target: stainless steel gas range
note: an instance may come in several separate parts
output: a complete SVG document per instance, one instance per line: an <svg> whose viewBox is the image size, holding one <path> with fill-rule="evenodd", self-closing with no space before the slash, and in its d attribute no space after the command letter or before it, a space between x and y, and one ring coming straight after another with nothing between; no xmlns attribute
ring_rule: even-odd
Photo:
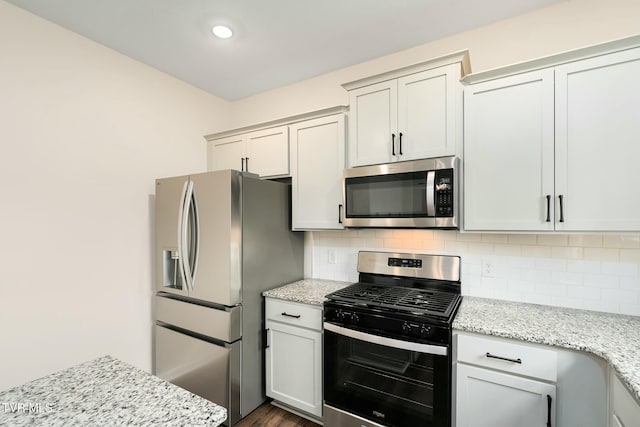
<svg viewBox="0 0 640 427"><path fill-rule="evenodd" d="M451 352L452 330L451 325L461 300L460 289L460 257L451 256L372 252L360 252L358 256L359 282L328 295L324 308L324 424L333 427L358 427L399 426L447 427L451 426Z"/></svg>

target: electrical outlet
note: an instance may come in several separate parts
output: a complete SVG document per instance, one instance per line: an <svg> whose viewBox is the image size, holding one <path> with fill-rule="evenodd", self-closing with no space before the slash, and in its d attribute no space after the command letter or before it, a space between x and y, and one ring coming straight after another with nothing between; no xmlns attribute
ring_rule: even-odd
<svg viewBox="0 0 640 427"><path fill-rule="evenodd" d="M485 260L483 260L481 264L481 275L482 277L495 278L495 268L493 263L489 261Z"/></svg>
<svg viewBox="0 0 640 427"><path fill-rule="evenodd" d="M335 249L329 249L328 252L328 263L331 264L336 264L336 254Z"/></svg>

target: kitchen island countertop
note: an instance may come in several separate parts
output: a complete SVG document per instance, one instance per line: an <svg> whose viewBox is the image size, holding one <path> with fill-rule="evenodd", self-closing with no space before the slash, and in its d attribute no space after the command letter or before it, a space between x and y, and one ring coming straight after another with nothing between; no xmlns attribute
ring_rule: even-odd
<svg viewBox="0 0 640 427"><path fill-rule="evenodd" d="M466 331L548 345L591 353L604 359L611 365L636 398L640 401L640 317L576 309L465 296L452 326L455 330Z"/></svg>
<svg viewBox="0 0 640 427"><path fill-rule="evenodd" d="M116 426L182 426L186 425L215 427L221 424L227 417L226 409L159 378L109 356L105 356L38 379L0 393L0 425L21 426Z"/></svg>
<svg viewBox="0 0 640 427"><path fill-rule="evenodd" d="M352 284L351 282L336 281L319 279L303 279L274 289L263 292L263 296L267 297L313 305L322 306L326 295Z"/></svg>

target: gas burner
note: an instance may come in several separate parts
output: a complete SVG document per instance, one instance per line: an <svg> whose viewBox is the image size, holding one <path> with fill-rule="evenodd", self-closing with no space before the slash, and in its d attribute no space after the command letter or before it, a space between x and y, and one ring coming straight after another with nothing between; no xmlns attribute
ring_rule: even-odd
<svg viewBox="0 0 640 427"><path fill-rule="evenodd" d="M373 286L367 283L358 282L327 296L331 300L349 302L362 305L400 311L406 311L417 314L425 314L443 317L449 317L452 311L457 305L460 294L435 290L428 291L396 285Z"/></svg>
<svg viewBox="0 0 640 427"><path fill-rule="evenodd" d="M405 315L428 316L441 321L451 322L460 302L460 258L451 256L404 254L394 254L374 252L360 252L358 262L359 282L326 296L330 301L334 301L372 308L388 315L395 313L405 313Z"/></svg>

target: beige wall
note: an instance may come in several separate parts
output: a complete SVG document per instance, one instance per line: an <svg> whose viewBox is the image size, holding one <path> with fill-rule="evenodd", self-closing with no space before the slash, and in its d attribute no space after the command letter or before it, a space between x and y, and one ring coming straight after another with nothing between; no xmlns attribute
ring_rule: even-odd
<svg viewBox="0 0 640 427"><path fill-rule="evenodd" d="M154 178L206 170L206 147L203 135L227 128L228 103L30 14L0 0L0 219L0 390L108 353L147 370L151 370L151 251Z"/></svg>
<svg viewBox="0 0 640 427"><path fill-rule="evenodd" d="M243 126L337 105L348 105L348 96L340 84L465 49L470 51L472 71L477 72L632 35L640 34L640 0L568 0L546 8L463 33L346 68L295 84L237 101L232 104L232 127Z"/></svg>

